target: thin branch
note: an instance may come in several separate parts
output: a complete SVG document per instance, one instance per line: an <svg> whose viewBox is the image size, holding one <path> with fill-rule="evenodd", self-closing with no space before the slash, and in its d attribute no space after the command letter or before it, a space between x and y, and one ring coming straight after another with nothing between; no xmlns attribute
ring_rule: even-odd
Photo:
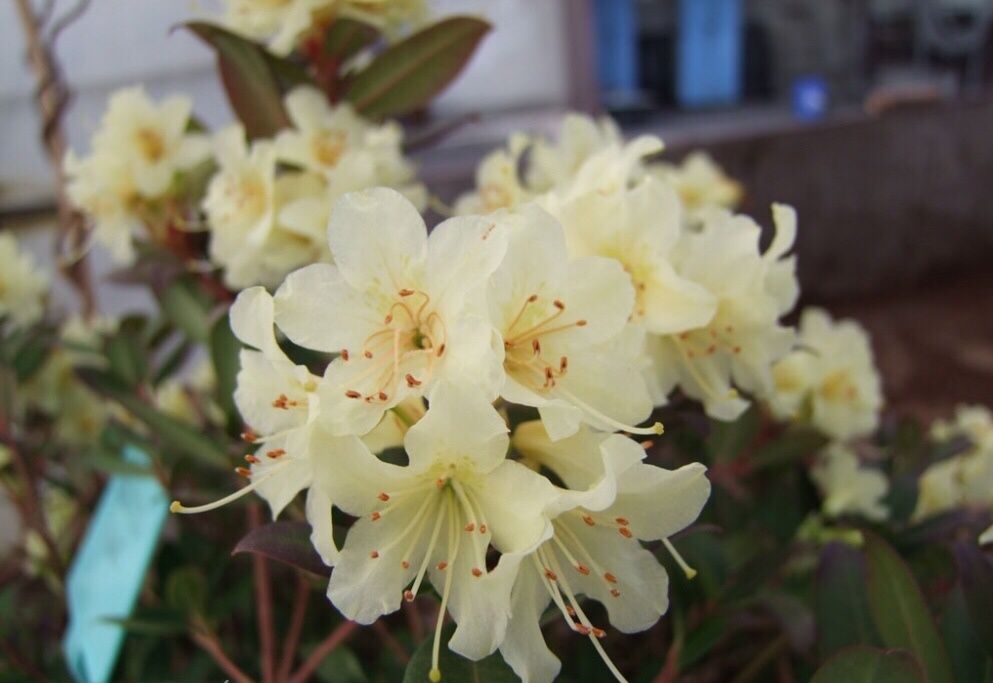
<svg viewBox="0 0 993 683"><path fill-rule="evenodd" d="M80 252L82 245L86 244L88 228L84 217L73 205L66 192L67 180L63 165L68 146L62 126L62 117L70 98L70 93L63 79L55 57L52 43L46 43L41 32L42 17L35 13L29 0L15 0L27 47L27 56L36 80L36 99L42 122L42 139L54 173L56 202L60 232L57 241L57 256L64 273L79 294L84 315L89 318L96 310L96 302L89 271L85 260L81 255L67 263L61 256L67 251ZM81 2L82 7L75 8L59 21L58 32L68 26L66 19L75 20L85 7L86 2Z"/></svg>
<svg viewBox="0 0 993 683"><path fill-rule="evenodd" d="M264 683L275 683L275 642L271 584L266 557L253 552L252 558L255 595L257 606L258 626L260 649L260 664ZM250 528L255 529L262 525L260 506L252 503L247 510Z"/></svg>
<svg viewBox="0 0 993 683"><path fill-rule="evenodd" d="M354 622L346 621L338 626L322 643L318 645L300 668L293 674L288 683L305 683L325 658L355 631L358 625Z"/></svg>
<svg viewBox="0 0 993 683"><path fill-rule="evenodd" d="M785 635L781 635L768 643L765 648L759 651L753 659L737 674L732 683L750 683L758 678L758 677L776 658L790 643Z"/></svg>
<svg viewBox="0 0 993 683"><path fill-rule="evenodd" d="M211 634L195 630L191 635L192 639L206 652L225 673L230 679L236 683L254 683L254 681L231 660L223 650L216 637Z"/></svg>
<svg viewBox="0 0 993 683"><path fill-rule="evenodd" d="M386 624L381 619L373 623L372 627L382 641L391 651L398 662L403 665L407 664L411 658L410 654L403 645L389 630Z"/></svg>
<svg viewBox="0 0 993 683"><path fill-rule="evenodd" d="M290 624L282 646L280 663L276 679L281 683L289 679L297 651L306 613L310 595L310 586L306 578L300 574L298 581L291 616Z"/></svg>
<svg viewBox="0 0 993 683"><path fill-rule="evenodd" d="M54 45L60 34L83 15L91 3L91 0L77 0L76 4L53 22L48 35L48 44Z"/></svg>
<svg viewBox="0 0 993 683"><path fill-rule="evenodd" d="M65 574L65 569L58 546L50 530L38 496L37 483L35 476L14 439L5 432L1 432L0 440L8 449L18 476L24 483L23 490L17 498L21 503L24 520L33 530L37 532L45 546L53 569L61 580Z"/></svg>
<svg viewBox="0 0 993 683"><path fill-rule="evenodd" d="M34 665L31 662L19 655L16 649L5 640L0 640L0 649L11 664L16 668L20 670L29 678L40 683L45 683L47 680L46 676Z"/></svg>

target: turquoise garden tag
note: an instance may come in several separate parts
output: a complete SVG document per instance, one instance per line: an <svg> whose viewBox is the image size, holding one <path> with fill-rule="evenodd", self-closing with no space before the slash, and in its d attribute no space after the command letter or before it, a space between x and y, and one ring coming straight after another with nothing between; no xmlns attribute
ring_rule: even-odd
<svg viewBox="0 0 993 683"><path fill-rule="evenodd" d="M101 497L69 572L66 587L69 622L63 641L63 647L69 669L78 683L106 683L112 674L124 637L124 628L109 620L127 618L133 609L155 550L168 507L167 495L157 480L150 476L117 474L112 476ZM136 448L126 448L124 460L137 465L148 465L149 458Z"/></svg>

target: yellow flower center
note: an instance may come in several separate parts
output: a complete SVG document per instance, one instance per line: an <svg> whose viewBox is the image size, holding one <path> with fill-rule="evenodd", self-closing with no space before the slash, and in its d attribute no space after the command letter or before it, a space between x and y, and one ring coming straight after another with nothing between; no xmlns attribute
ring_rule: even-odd
<svg viewBox="0 0 993 683"><path fill-rule="evenodd" d="M153 163L161 160L165 153L165 143L160 133L152 128L146 127L141 127L136 132L136 136L139 148L143 157Z"/></svg>

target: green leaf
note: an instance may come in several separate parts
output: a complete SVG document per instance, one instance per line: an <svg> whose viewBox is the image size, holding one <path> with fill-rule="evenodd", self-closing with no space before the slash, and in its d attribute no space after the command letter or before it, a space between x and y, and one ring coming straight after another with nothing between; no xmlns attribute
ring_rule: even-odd
<svg viewBox="0 0 993 683"><path fill-rule="evenodd" d="M753 440L757 434L760 423L757 409L752 406L733 422L727 422L713 419L709 420L709 434L707 440L707 448L710 455L715 461L728 461L737 458Z"/></svg>
<svg viewBox="0 0 993 683"><path fill-rule="evenodd" d="M197 567L187 566L172 571L167 578L165 592L166 601L171 608L183 614L202 614L207 598L207 580Z"/></svg>
<svg viewBox="0 0 993 683"><path fill-rule="evenodd" d="M810 683L928 683L915 660L909 653L899 650L885 650L861 646L844 649L823 665L813 676Z"/></svg>
<svg viewBox="0 0 993 683"><path fill-rule="evenodd" d="M210 326L210 304L203 299L195 284L186 278L177 278L160 294L160 302L164 313L176 327L192 340L201 343L207 343Z"/></svg>
<svg viewBox="0 0 993 683"><path fill-rule="evenodd" d="M970 541L956 543L955 548L956 561L969 616L976 634L986 650L987 654L993 656L993 564L974 542Z"/></svg>
<svg viewBox="0 0 993 683"><path fill-rule="evenodd" d="M956 683L987 683L991 680L987 673L987 667L991 661L973 626L967 602L960 583L949 594L942 611L940 622L943 638L950 657Z"/></svg>
<svg viewBox="0 0 993 683"><path fill-rule="evenodd" d="M208 437L186 424L160 412L142 400L116 378L95 368L77 368L77 374L86 385L98 393L118 403L146 425L155 435L164 447L164 456L184 455L195 459L206 465L220 469L227 469L230 465L229 459L223 448Z"/></svg>
<svg viewBox="0 0 993 683"><path fill-rule="evenodd" d="M703 658L729 634L728 621L724 616L717 615L706 618L698 626L688 633L679 657L679 670L685 670Z"/></svg>
<svg viewBox="0 0 993 683"><path fill-rule="evenodd" d="M234 393L236 386L236 379L240 366L239 356L242 345L231 330L229 318L227 314L216 321L210 332L210 352L216 379L216 399L227 417L230 430L237 430L240 424L239 413L234 401Z"/></svg>
<svg viewBox="0 0 993 683"><path fill-rule="evenodd" d="M867 591L871 614L884 644L890 647L905 649L915 655L926 672L928 683L952 683L952 678L949 657L921 590L908 566L887 543L877 536L866 532Z"/></svg>
<svg viewBox="0 0 993 683"><path fill-rule="evenodd" d="M146 370L146 361L140 336L133 331L122 328L112 336L105 340L104 351L112 373L130 387L135 387L143 380Z"/></svg>
<svg viewBox="0 0 993 683"><path fill-rule="evenodd" d="M820 657L826 658L844 647L855 645L879 645L879 639L872 621L866 590L865 564L861 553L846 544L836 542L827 545L821 554L816 576L814 601Z"/></svg>
<svg viewBox="0 0 993 683"><path fill-rule="evenodd" d="M349 59L362 50L372 45L379 39L381 34L376 27L361 21L347 18L339 18L332 23L325 35L324 48L325 54L340 64Z"/></svg>
<svg viewBox="0 0 993 683"><path fill-rule="evenodd" d="M35 334L31 334L24 339L14 353L11 363L18 381L24 383L43 367L53 348L54 344L52 336L40 331Z"/></svg>
<svg viewBox="0 0 993 683"><path fill-rule="evenodd" d="M303 522L276 521L253 529L241 539L232 551L232 555L247 553L259 554L269 558L295 567L320 576L330 576L332 570L325 565L310 541L311 527Z"/></svg>
<svg viewBox="0 0 993 683"><path fill-rule="evenodd" d="M444 683L519 683L520 680L497 652L477 662L465 659L451 651L446 645L454 630L454 625L448 624L442 629L439 659L439 667ZM422 642L414 653L405 672L403 683L427 683L432 666L433 635Z"/></svg>
<svg viewBox="0 0 993 683"><path fill-rule="evenodd" d="M828 439L815 430L805 427L792 427L753 454L751 470L756 472L761 470L789 465L800 459L817 452L827 444Z"/></svg>
<svg viewBox="0 0 993 683"><path fill-rule="evenodd" d="M362 664L356 654L349 647L339 646L323 659L320 665L315 672L315 677L323 683L365 683L369 680L364 672Z"/></svg>
<svg viewBox="0 0 993 683"><path fill-rule="evenodd" d="M250 138L270 137L290 124L282 102L282 95L277 77L272 67L272 60L276 60L261 46L214 25L202 22L191 22L184 24L187 28L215 50L219 72L231 106Z"/></svg>
<svg viewBox="0 0 993 683"><path fill-rule="evenodd" d="M351 78L345 97L364 116L375 119L399 116L417 110L440 92L453 80L466 64L482 38L492 27L481 19L464 16L455 16L434 24L395 44L376 57L371 64Z"/></svg>
<svg viewBox="0 0 993 683"><path fill-rule="evenodd" d="M184 633L188 630L187 622L183 615L170 608L140 608L131 618L108 618L107 621L122 626L126 632L157 637L168 636Z"/></svg>

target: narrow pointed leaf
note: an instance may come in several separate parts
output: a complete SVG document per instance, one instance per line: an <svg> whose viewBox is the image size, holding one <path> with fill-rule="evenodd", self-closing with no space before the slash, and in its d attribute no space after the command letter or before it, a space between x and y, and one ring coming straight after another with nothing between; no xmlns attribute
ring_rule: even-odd
<svg viewBox="0 0 993 683"><path fill-rule="evenodd" d="M953 678L948 654L920 588L908 566L886 542L873 534L865 533L865 550L867 565L867 592L871 613L877 629L886 646L908 650L917 658L925 671L928 683L952 683Z"/></svg>
<svg viewBox="0 0 993 683"><path fill-rule="evenodd" d="M320 576L330 576L331 569L325 565L310 541L311 527L303 522L277 521L253 529L241 539L232 551L232 555L243 553L251 553L258 554Z"/></svg>
<svg viewBox="0 0 993 683"><path fill-rule="evenodd" d="M955 556L969 617L976 634L989 655L993 655L993 564L980 548L972 542L958 542L955 547Z"/></svg>
<svg viewBox="0 0 993 683"><path fill-rule="evenodd" d="M95 368L77 368L77 374L86 385L96 392L116 402L148 427L162 445L162 456L167 459L182 455L196 459L206 465L220 469L227 469L230 465L229 459L222 446L190 426L163 413L143 401L118 379Z"/></svg>
<svg viewBox="0 0 993 683"><path fill-rule="evenodd" d="M184 26L215 50L218 69L232 108L244 126L249 137L269 137L288 125L288 119L283 104L279 82L265 50L261 46L214 25L202 22L189 22Z"/></svg>
<svg viewBox="0 0 993 683"><path fill-rule="evenodd" d="M912 655L902 650L888 650L859 646L845 649L829 660L814 674L811 683L928 683Z"/></svg>
<svg viewBox="0 0 993 683"><path fill-rule="evenodd" d="M326 55L339 63L346 61L365 48L371 46L379 39L381 34L376 27L358 20L346 18L339 18L333 22L325 35L324 48Z"/></svg>
<svg viewBox="0 0 993 683"><path fill-rule="evenodd" d="M210 334L210 352L216 379L216 399L227 417L230 429L236 430L240 422L238 411L233 398L236 385L236 379L239 368L239 352L241 348L241 344L231 331L228 314L215 321Z"/></svg>
<svg viewBox="0 0 993 683"><path fill-rule="evenodd" d="M840 543L832 543L825 547L821 554L816 576L814 603L819 655L826 658L844 647L855 645L876 645L880 642L871 617L866 590L865 563L862 554L850 546Z"/></svg>
<svg viewBox="0 0 993 683"><path fill-rule="evenodd" d="M363 115L375 119L399 116L414 111L427 103L453 80L467 63L482 38L491 28L487 22L474 17L456 16L439 22L390 47L379 55L364 69L351 77L345 97Z"/></svg>

